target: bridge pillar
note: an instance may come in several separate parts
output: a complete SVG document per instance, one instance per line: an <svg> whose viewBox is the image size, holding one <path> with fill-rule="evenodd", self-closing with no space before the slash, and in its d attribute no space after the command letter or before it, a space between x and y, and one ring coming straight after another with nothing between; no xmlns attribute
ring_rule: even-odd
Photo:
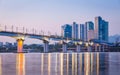
<svg viewBox="0 0 120 75"><path fill-rule="evenodd" d="M44 51L45 53L49 51L49 41L45 40L43 40L44 46Z"/></svg>
<svg viewBox="0 0 120 75"><path fill-rule="evenodd" d="M91 52L92 50L92 48L93 42L86 42L86 47L88 52Z"/></svg>
<svg viewBox="0 0 120 75"><path fill-rule="evenodd" d="M105 46L103 44L102 49L103 53L105 50Z"/></svg>
<svg viewBox="0 0 120 75"><path fill-rule="evenodd" d="M77 52L81 52L81 45L79 44L77 44L76 50Z"/></svg>
<svg viewBox="0 0 120 75"><path fill-rule="evenodd" d="M88 47L88 52L91 52L92 50L92 46L88 46L87 49Z"/></svg>
<svg viewBox="0 0 120 75"><path fill-rule="evenodd" d="M98 44L95 44L95 52L99 51L98 50Z"/></svg>
<svg viewBox="0 0 120 75"><path fill-rule="evenodd" d="M17 52L19 53L23 52L23 47L24 39L22 38L17 38Z"/></svg>
<svg viewBox="0 0 120 75"><path fill-rule="evenodd" d="M97 46L99 47L99 53L101 50L101 45Z"/></svg>
<svg viewBox="0 0 120 75"><path fill-rule="evenodd" d="M64 53L68 52L67 51L67 43L63 41L62 48Z"/></svg>

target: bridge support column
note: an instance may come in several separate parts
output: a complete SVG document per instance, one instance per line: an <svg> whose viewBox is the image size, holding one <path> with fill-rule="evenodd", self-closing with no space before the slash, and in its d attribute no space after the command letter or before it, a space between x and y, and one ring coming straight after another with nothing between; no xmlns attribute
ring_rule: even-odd
<svg viewBox="0 0 120 75"><path fill-rule="evenodd" d="M101 52L101 45L97 46L99 47L99 52Z"/></svg>
<svg viewBox="0 0 120 75"><path fill-rule="evenodd" d="M88 46L87 49L88 47L88 52L91 52L92 50L92 46Z"/></svg>
<svg viewBox="0 0 120 75"><path fill-rule="evenodd" d="M95 44L95 52L99 51L98 50L98 46L99 45Z"/></svg>
<svg viewBox="0 0 120 75"><path fill-rule="evenodd" d="M81 52L81 45L79 44L77 44L76 50L77 52Z"/></svg>
<svg viewBox="0 0 120 75"><path fill-rule="evenodd" d="M19 53L23 52L23 47L24 39L22 38L18 38L17 41L17 52Z"/></svg>
<svg viewBox="0 0 120 75"><path fill-rule="evenodd" d="M49 46L49 42L45 40L43 40L44 46L44 51L45 53L49 51L49 48L48 50Z"/></svg>
<svg viewBox="0 0 120 75"><path fill-rule="evenodd" d="M67 51L67 43L63 41L62 48L64 53L68 52Z"/></svg>
<svg viewBox="0 0 120 75"><path fill-rule="evenodd" d="M102 49L103 53L105 50L105 46L103 44Z"/></svg>

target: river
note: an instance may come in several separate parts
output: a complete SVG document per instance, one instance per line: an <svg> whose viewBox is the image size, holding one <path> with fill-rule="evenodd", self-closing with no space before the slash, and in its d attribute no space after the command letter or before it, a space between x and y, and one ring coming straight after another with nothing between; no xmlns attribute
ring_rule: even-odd
<svg viewBox="0 0 120 75"><path fill-rule="evenodd" d="M120 75L120 53L114 52L84 52L80 53L0 53L0 75Z"/></svg>

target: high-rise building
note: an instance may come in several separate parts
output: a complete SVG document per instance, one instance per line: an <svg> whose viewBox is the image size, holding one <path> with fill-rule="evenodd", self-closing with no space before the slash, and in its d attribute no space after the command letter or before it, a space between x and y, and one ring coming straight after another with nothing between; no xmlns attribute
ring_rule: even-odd
<svg viewBox="0 0 120 75"><path fill-rule="evenodd" d="M78 39L78 24L75 23L77 22L73 22L72 29L72 38L74 39Z"/></svg>
<svg viewBox="0 0 120 75"><path fill-rule="evenodd" d="M92 39L94 39L94 23L90 21L88 22L86 22L84 28L84 41L88 41Z"/></svg>
<svg viewBox="0 0 120 75"><path fill-rule="evenodd" d="M89 30L87 36L87 41L89 41L93 39L95 39L95 35L94 30Z"/></svg>
<svg viewBox="0 0 120 75"><path fill-rule="evenodd" d="M68 24L66 24L62 26L62 36L66 38L72 38L72 26Z"/></svg>
<svg viewBox="0 0 120 75"><path fill-rule="evenodd" d="M80 24L79 31L79 38L82 40L84 40L84 24Z"/></svg>
<svg viewBox="0 0 120 75"><path fill-rule="evenodd" d="M108 29L108 22L104 20L99 16L100 17L95 17L95 38L102 41L108 41L108 34L109 36Z"/></svg>

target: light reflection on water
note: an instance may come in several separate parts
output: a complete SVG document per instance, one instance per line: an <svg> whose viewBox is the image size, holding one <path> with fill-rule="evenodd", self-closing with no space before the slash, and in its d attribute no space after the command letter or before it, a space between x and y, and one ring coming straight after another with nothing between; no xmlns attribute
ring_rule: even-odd
<svg viewBox="0 0 120 75"><path fill-rule="evenodd" d="M15 75L25 75L25 55L21 53L19 54L17 54L16 57L17 57L16 60L16 69L17 73L16 71L17 74Z"/></svg>
<svg viewBox="0 0 120 75"><path fill-rule="evenodd" d="M28 54L19 53L13 54L15 53L5 53L7 54L1 53L0 56L0 75L119 75L120 67L120 53L89 53L85 52L87 53L71 53L73 54L65 53L66 54L62 53L29 53L31 54L27 53Z"/></svg>

